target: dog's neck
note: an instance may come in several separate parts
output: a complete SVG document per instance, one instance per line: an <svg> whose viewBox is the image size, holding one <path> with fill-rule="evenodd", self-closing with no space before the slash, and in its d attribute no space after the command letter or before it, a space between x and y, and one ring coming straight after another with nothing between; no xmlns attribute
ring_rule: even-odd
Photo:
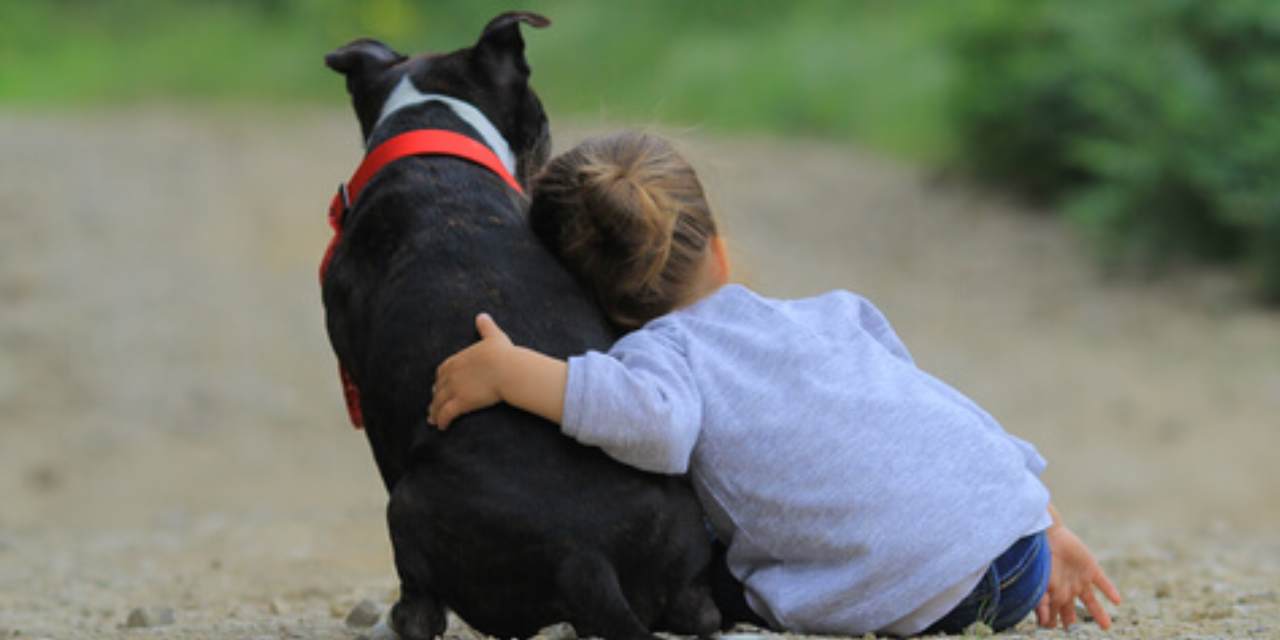
<svg viewBox="0 0 1280 640"><path fill-rule="evenodd" d="M372 136L372 132L395 112L404 108L431 101L438 101L449 107L456 115L478 132L483 141L497 156L510 174L515 175L516 169L515 157L507 141L487 117L474 105L454 97L435 93L429 94L421 92L406 75L398 83L384 104L379 117L370 131Z"/></svg>

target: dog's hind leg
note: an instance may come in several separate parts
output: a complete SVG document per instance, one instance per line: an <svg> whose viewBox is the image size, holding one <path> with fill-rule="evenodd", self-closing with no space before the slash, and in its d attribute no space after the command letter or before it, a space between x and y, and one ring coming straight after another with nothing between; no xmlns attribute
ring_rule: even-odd
<svg viewBox="0 0 1280 640"><path fill-rule="evenodd" d="M596 636L613 640L654 640L654 636L637 617L624 595L615 569L605 558L595 553L581 553L569 557L560 565L557 575L557 584L575 630L580 637Z"/></svg>
<svg viewBox="0 0 1280 640"><path fill-rule="evenodd" d="M659 621L659 629L683 635L695 635L701 638L709 638L721 627L721 614L712 597L710 586L703 579L690 582L670 600Z"/></svg>
<svg viewBox="0 0 1280 640"><path fill-rule="evenodd" d="M446 619L444 609L436 598L428 594L406 590L406 586L402 583L400 599L393 607L390 613L390 626L402 640L430 640L444 634L446 625Z"/></svg>
<svg viewBox="0 0 1280 640"><path fill-rule="evenodd" d="M387 511L388 523L397 571L401 580L401 590L399 599L392 609L389 617L392 629L404 640L431 640L443 634L447 625L444 608L432 590L430 566L421 546L424 542L418 531L419 520L424 516L414 505L410 479L403 479L393 490Z"/></svg>

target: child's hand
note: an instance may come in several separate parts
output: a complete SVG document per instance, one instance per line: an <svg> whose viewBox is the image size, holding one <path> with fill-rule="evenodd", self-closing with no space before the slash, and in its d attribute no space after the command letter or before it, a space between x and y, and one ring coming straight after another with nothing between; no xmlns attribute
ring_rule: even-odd
<svg viewBox="0 0 1280 640"><path fill-rule="evenodd" d="M1065 526L1058 522L1046 532L1052 555L1052 567L1047 591L1036 609L1037 622L1043 627L1052 628L1059 619L1064 629L1076 622L1075 602L1077 598L1084 603L1090 614L1104 630L1109 629L1111 622L1109 615L1094 594L1094 588L1099 589L1113 603L1118 604L1122 601L1119 592L1105 574L1083 542Z"/></svg>
<svg viewBox="0 0 1280 640"><path fill-rule="evenodd" d="M508 336L501 330L489 315L482 313L476 317L476 327L481 337L480 341L445 360L438 369L427 421L441 430L445 429L460 415L502 402L501 390L503 366L515 348Z"/></svg>

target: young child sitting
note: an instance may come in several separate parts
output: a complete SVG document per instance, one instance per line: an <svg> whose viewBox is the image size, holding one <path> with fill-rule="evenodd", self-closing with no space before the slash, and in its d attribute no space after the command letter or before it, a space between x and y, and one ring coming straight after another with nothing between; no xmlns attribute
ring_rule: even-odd
<svg viewBox="0 0 1280 640"><path fill-rule="evenodd" d="M504 401L559 424L565 434L642 470L671 474L688 473L716 535L728 545L727 562L753 613L774 629L823 634L957 632L979 620L999 631L1015 624L1035 608L1041 625L1073 624L1077 597L1105 630L1111 623L1093 588L1119 603L1119 595L1082 542L1060 522L1038 477L1046 464L1031 444L1007 434L991 416L956 390L918 368L885 318L869 301L843 290L801 300L770 299L729 281L726 251L693 168L659 137L629 133L588 140L552 161L536 183L531 218L563 262L595 295L615 323L630 331L607 353L589 352L563 362L513 344L487 314L476 318L481 340L440 365L428 420L442 430L461 414Z"/></svg>

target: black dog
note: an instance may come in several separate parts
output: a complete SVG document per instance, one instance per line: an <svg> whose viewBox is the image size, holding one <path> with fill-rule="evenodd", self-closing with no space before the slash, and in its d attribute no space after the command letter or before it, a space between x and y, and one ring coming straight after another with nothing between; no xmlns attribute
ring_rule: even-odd
<svg viewBox="0 0 1280 640"><path fill-rule="evenodd" d="M698 504L683 479L640 473L561 435L556 426L504 404L463 417L445 434L424 423L436 368L446 357L475 341L474 315L489 311L516 342L558 357L609 346L616 336L601 312L528 229L526 199L493 171L456 157L430 155L398 159L376 174L345 214L323 278L323 295L331 344L355 389L377 465L390 494L388 522L401 584L400 599L391 612L391 626L406 639L431 638L444 631L447 606L480 631L501 637L525 637L557 621L570 621L580 634L619 638L650 638L650 628L703 636L714 632L720 621L705 579L711 555ZM534 14L512 11L490 21L475 46L442 55L406 57L375 40L359 39L326 56L326 65L344 75L369 150L406 130L441 129L463 134L490 147L524 186L547 159L549 138L546 116L529 83L519 22L542 28L549 21Z"/></svg>

